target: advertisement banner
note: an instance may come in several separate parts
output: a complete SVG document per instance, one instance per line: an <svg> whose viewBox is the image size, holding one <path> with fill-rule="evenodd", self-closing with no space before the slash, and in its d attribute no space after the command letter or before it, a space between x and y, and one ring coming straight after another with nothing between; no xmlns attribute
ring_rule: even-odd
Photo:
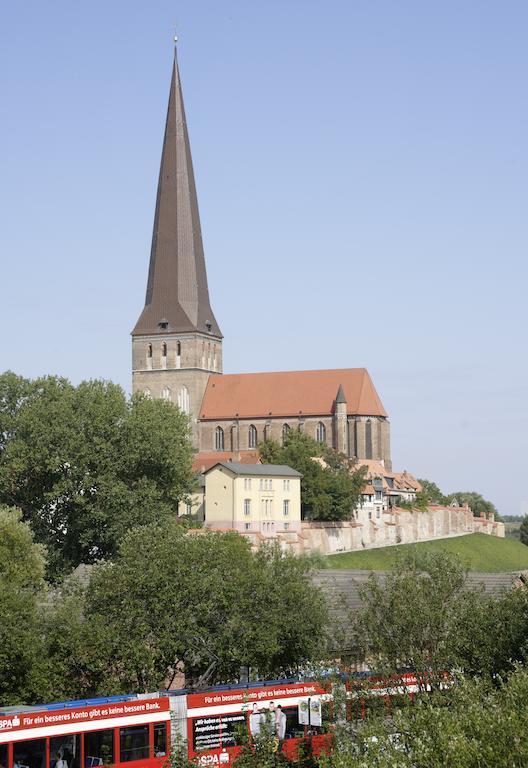
<svg viewBox="0 0 528 768"><path fill-rule="evenodd" d="M0 717L0 734L9 733L29 729L36 729L51 726L64 726L75 724L81 729L83 724L95 721L140 715L161 713L169 711L169 700L165 698L157 698L153 699L133 700L114 703L103 703L86 707L72 707L68 709L44 709L32 712L21 712Z"/></svg>
<svg viewBox="0 0 528 768"><path fill-rule="evenodd" d="M214 692L189 694L187 698L189 710L202 710L220 707L234 711L241 710L244 706L247 710L254 702L261 703L290 698L299 697L315 696L324 694L324 689L316 683L292 683L281 685L264 686L252 688L234 689Z"/></svg>
<svg viewBox="0 0 528 768"><path fill-rule="evenodd" d="M195 752L235 746L236 742L236 734L240 728L246 729L246 715L236 713L229 715L224 715L221 717L211 717L195 718L192 723L193 743L193 747Z"/></svg>
<svg viewBox="0 0 528 768"><path fill-rule="evenodd" d="M309 701L310 722L309 724L313 726L322 726L322 714L321 697L311 697Z"/></svg>
<svg viewBox="0 0 528 768"><path fill-rule="evenodd" d="M313 697L309 697L307 700L299 702L298 709L298 720L300 725L313 726L322 726L322 711L321 698L316 696Z"/></svg>

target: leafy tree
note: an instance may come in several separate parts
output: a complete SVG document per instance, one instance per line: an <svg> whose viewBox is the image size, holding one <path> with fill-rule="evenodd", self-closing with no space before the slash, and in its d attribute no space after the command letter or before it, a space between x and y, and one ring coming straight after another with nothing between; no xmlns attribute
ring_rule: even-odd
<svg viewBox="0 0 528 768"><path fill-rule="evenodd" d="M113 556L124 533L132 526L174 516L178 503L193 489L192 455L187 417L169 402L137 396L127 401L121 388L108 382L90 381L75 387L65 379L50 377L28 382L9 373L0 377L0 501L19 507L34 530L37 540L45 544L48 550L50 573L56 577L79 564Z"/></svg>
<svg viewBox="0 0 528 768"><path fill-rule="evenodd" d="M246 738L246 743L243 745L242 750L235 760L234 764L234 768L277 768L291 766L281 749L273 729L269 728L263 728L260 734L249 742Z"/></svg>
<svg viewBox="0 0 528 768"><path fill-rule="evenodd" d="M351 518L352 512L357 505L365 480L365 467L355 468L354 463L347 457L317 442L301 431L292 431L285 437L284 446L275 441L266 441L259 446L263 463L281 464L288 465L301 473L301 500L303 517L318 520L345 520Z"/></svg>
<svg viewBox="0 0 528 768"><path fill-rule="evenodd" d="M422 486L422 491L417 494L427 502L440 505L446 504L446 498L438 486L432 481L420 478L418 481Z"/></svg>
<svg viewBox="0 0 528 768"><path fill-rule="evenodd" d="M490 517L492 513L498 521L500 518L497 509L493 503L483 498L482 495L476 492L460 492L444 495L438 486L432 481L425 479L418 479L422 487L422 491L417 494L417 499L416 506L422 506L428 503L443 505L449 505L454 499L461 505L466 504L470 506L475 516Z"/></svg>
<svg viewBox="0 0 528 768"><path fill-rule="evenodd" d="M38 601L44 598L44 576L45 560L43 548L34 543L32 533L28 525L21 522L20 511L0 505L0 705L6 705L29 701L37 696L45 680L41 639Z"/></svg>
<svg viewBox="0 0 528 768"><path fill-rule="evenodd" d="M455 500L460 504L470 506L474 516L488 518L493 515L497 520L500 519L498 512L494 504L490 501L484 499L482 495L476 492L459 492L448 495L446 498L446 503L448 504Z"/></svg>
<svg viewBox="0 0 528 768"><path fill-rule="evenodd" d="M466 574L457 557L445 552L425 552L396 557L393 569L382 580L373 574L361 591L362 607L352 618L351 634L353 645L359 658L368 661L382 674L392 674L404 667L429 675L439 681L445 671L452 668L457 658L454 639L465 618L466 607L470 599L465 588Z"/></svg>
<svg viewBox="0 0 528 768"><path fill-rule="evenodd" d="M320 768L444 768L449 765L458 768L524 768L528 763L528 671L520 667L506 682L493 685L490 681L475 679L461 679L449 690L429 696L419 696L415 705L396 712L392 718L371 718L357 731L343 727L336 730L335 747L330 756L319 760Z"/></svg>
<svg viewBox="0 0 528 768"><path fill-rule="evenodd" d="M116 561L96 566L87 591L79 627L84 624L86 641L78 628L71 633L78 641L78 647L68 651L69 659L63 674L71 677L74 689L80 679L86 693L120 692L132 690L149 691L169 683L182 667L189 682L195 682L203 675L208 683L238 679L241 665L256 668L263 677L292 672L324 653L324 637L327 615L324 599L310 581L312 562L280 551L278 547L264 547L254 554L247 540L235 533L219 534L208 532L190 535L172 520L133 529L125 536ZM57 650L60 657L66 656L60 644Z"/></svg>
<svg viewBox="0 0 528 768"><path fill-rule="evenodd" d="M506 677L518 662L525 662L528 657L528 590L524 588L516 588L497 596L474 593L468 597L465 613L456 634L451 640L456 652L456 665L466 673L495 680L498 676Z"/></svg>
<svg viewBox="0 0 528 768"><path fill-rule="evenodd" d="M520 528L520 540L523 544L528 546L528 516L525 516L522 520Z"/></svg>

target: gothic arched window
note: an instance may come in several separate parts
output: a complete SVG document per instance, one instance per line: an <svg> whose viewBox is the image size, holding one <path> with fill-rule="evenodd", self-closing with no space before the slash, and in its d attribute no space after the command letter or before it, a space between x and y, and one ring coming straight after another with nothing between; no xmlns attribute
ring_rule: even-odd
<svg viewBox="0 0 528 768"><path fill-rule="evenodd" d="M284 424L282 428L282 436L283 446L288 436L290 432L290 427L288 424Z"/></svg>
<svg viewBox="0 0 528 768"><path fill-rule="evenodd" d="M186 386L182 386L179 391L178 396L178 406L180 410L184 413L188 414L190 410L189 392Z"/></svg>
<svg viewBox="0 0 528 768"><path fill-rule="evenodd" d="M151 399L151 391L148 387L143 390L143 394L149 399Z"/></svg>
<svg viewBox="0 0 528 768"><path fill-rule="evenodd" d="M257 446L257 430L255 426L250 424L248 432L248 447L251 448L256 448Z"/></svg>
<svg viewBox="0 0 528 768"><path fill-rule="evenodd" d="M180 356L181 356L181 343L179 340L177 343L177 355Z"/></svg>
<svg viewBox="0 0 528 768"><path fill-rule="evenodd" d="M326 429L325 425L321 422L320 421L317 425L316 430L316 438L317 442L321 443L325 443L326 441Z"/></svg>
<svg viewBox="0 0 528 768"><path fill-rule="evenodd" d="M153 351L152 344L148 344L148 349L147 354L148 358L152 358L153 354Z"/></svg>
<svg viewBox="0 0 528 768"><path fill-rule="evenodd" d="M365 458L372 459L372 424L370 419L367 419L365 427Z"/></svg>
<svg viewBox="0 0 528 768"><path fill-rule="evenodd" d="M161 393L162 400L163 399L169 401L171 400L171 392L170 388L166 387L164 387Z"/></svg>
<svg viewBox="0 0 528 768"><path fill-rule="evenodd" d="M224 451L224 430L220 426L215 429L215 450L220 451Z"/></svg>
<svg viewBox="0 0 528 768"><path fill-rule="evenodd" d="M164 342L162 345L162 356L165 357L167 356L167 344Z"/></svg>

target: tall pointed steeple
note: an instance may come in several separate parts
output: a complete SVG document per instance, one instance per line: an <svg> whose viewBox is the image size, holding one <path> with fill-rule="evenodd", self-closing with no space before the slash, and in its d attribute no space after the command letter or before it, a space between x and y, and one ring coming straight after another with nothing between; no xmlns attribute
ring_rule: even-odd
<svg viewBox="0 0 528 768"><path fill-rule="evenodd" d="M218 338L223 337L210 304L196 190L177 57L175 52L158 186L145 306L133 331L132 336L150 336L159 334L196 332Z"/></svg>
<svg viewBox="0 0 528 768"><path fill-rule="evenodd" d="M189 415L195 446L199 445L198 419L204 392L210 376L222 374L222 335L210 305L196 191L177 58L175 52L158 186L145 306L132 333L132 389L150 397L168 399Z"/></svg>

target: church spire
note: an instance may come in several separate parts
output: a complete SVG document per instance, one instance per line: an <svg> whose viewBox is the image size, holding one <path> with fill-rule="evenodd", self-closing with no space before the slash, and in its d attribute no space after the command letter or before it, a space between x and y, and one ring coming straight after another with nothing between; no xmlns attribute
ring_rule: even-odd
<svg viewBox="0 0 528 768"><path fill-rule="evenodd" d="M199 332L218 338L222 336L210 305L195 183L177 57L175 52L158 186L152 243L145 306L133 331L133 336L174 333Z"/></svg>

